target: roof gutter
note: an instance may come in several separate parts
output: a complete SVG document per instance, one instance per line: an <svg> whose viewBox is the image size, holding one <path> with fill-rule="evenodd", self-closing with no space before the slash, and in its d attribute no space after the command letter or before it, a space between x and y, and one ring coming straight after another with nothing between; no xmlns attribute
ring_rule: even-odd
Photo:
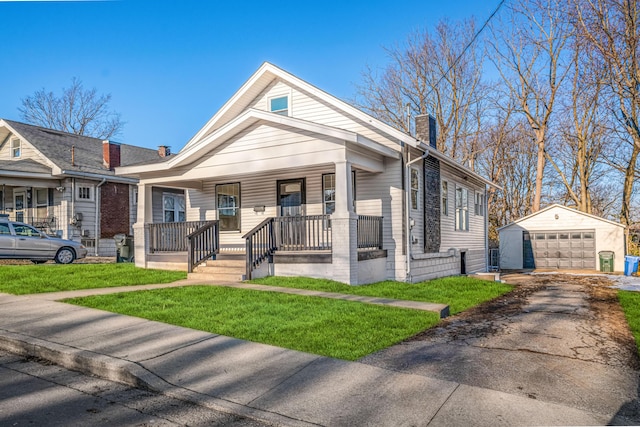
<svg viewBox="0 0 640 427"><path fill-rule="evenodd" d="M468 169L454 160L447 156L435 150L430 151L431 147L421 141L419 147L420 148L435 158L463 172L477 180L485 184L498 190L503 190L502 187L487 179Z"/></svg>
<svg viewBox="0 0 640 427"><path fill-rule="evenodd" d="M100 174L81 172L62 170L60 174L67 175L73 177L78 177L94 179L103 179L106 181L118 182L123 183L136 184L140 181L136 178L129 178L117 176Z"/></svg>

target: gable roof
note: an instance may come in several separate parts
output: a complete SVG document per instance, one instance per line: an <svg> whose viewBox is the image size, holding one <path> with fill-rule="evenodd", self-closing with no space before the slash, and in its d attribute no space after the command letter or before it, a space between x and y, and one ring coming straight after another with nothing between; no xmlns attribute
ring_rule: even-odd
<svg viewBox="0 0 640 427"><path fill-rule="evenodd" d="M103 175L116 175L113 170L106 169L103 165L103 140L69 133L5 119L0 119L0 127L4 126L17 136L26 141L64 173L82 172ZM121 152L121 165L128 165L141 162L146 162L158 159L159 155L156 150L125 144L119 144ZM71 152L73 147L74 154L74 163L72 164Z"/></svg>
<svg viewBox="0 0 640 427"><path fill-rule="evenodd" d="M592 219L599 220L619 227L626 228L624 225L598 216L579 211L579 210L558 204L552 204L539 211L519 219L511 223L497 229L499 231L507 228L527 220L531 218L553 209L560 209L576 214L582 215L588 217Z"/></svg>
<svg viewBox="0 0 640 427"><path fill-rule="evenodd" d="M316 97L346 114L370 124L391 137L415 147L419 144L417 139L392 127L328 93L268 62L264 62L259 68L241 87L195 135L186 144L183 150L196 143L212 131L224 125L242 112L253 100L256 96L269 86L274 79L279 79Z"/></svg>

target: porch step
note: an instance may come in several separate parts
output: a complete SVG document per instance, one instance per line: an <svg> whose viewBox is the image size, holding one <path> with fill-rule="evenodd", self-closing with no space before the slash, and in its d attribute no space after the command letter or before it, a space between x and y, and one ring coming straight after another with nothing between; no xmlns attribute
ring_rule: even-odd
<svg viewBox="0 0 640 427"><path fill-rule="evenodd" d="M205 263L197 267L194 272L188 275L188 279L193 279L219 281L240 281L244 280L246 271L246 261L243 259L218 259L214 260L209 260Z"/></svg>
<svg viewBox="0 0 640 427"><path fill-rule="evenodd" d="M239 282L245 279L245 274L228 274L214 273L216 274L194 272L188 274L188 279L200 280L205 281L230 282Z"/></svg>

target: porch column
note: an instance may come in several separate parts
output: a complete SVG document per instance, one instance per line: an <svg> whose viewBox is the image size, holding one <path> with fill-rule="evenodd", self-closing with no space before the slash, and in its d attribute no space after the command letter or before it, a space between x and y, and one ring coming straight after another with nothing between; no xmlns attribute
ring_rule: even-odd
<svg viewBox="0 0 640 427"><path fill-rule="evenodd" d="M331 216L332 238L332 259L334 280L353 285L358 284L357 226L357 216L354 211L353 204L353 190L351 163L347 161L335 162L335 211Z"/></svg>
<svg viewBox="0 0 640 427"><path fill-rule="evenodd" d="M152 199L152 187L148 185L138 184L138 191L137 217L136 222L133 226L134 234L134 249L135 265L138 267L146 268L147 264L148 244L149 235L148 228L145 224L151 223L153 218Z"/></svg>

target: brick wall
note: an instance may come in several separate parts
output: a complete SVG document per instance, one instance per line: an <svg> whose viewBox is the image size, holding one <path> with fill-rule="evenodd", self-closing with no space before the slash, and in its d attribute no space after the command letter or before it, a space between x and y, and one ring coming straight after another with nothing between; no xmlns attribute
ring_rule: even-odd
<svg viewBox="0 0 640 427"><path fill-rule="evenodd" d="M129 194L129 185L117 183L106 183L99 188L101 192L100 203L100 238L111 238L116 234L122 233L128 235L132 232L130 231Z"/></svg>

